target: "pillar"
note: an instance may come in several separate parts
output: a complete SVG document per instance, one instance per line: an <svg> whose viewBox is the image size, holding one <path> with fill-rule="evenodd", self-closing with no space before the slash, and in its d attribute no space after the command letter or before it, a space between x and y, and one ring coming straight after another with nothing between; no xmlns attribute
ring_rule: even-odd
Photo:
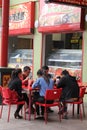
<svg viewBox="0 0 87 130"><path fill-rule="evenodd" d="M7 67L8 59L8 42L9 28L9 1L11 0L2 0L2 23L1 36L0 51L0 67Z"/></svg>

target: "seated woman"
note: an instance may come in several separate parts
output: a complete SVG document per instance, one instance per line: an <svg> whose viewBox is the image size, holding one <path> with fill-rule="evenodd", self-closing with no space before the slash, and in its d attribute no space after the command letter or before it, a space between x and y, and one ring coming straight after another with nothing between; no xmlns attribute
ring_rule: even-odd
<svg viewBox="0 0 87 130"><path fill-rule="evenodd" d="M67 110L66 101L72 101L70 102L77 100L78 100L79 96L79 87L75 77L70 75L68 71L67 70L63 70L61 74L61 77L59 81L58 82L57 86L58 88L62 88L62 94L60 100L62 102L63 106L60 111L59 114L65 113L64 114L64 118L68 119L67 118Z"/></svg>
<svg viewBox="0 0 87 130"><path fill-rule="evenodd" d="M45 94L47 89L53 89L54 83L52 79L50 78L49 77L44 70L44 72L41 71L43 70L38 70L37 73L38 77L39 76L37 80L33 83L32 88L37 88L38 86L39 90L39 94L36 99L36 101L43 103L44 103L45 100L44 99ZM44 108L45 107L41 106L41 114L43 117L44 113ZM36 109L38 117L40 115L39 110L37 107ZM52 103L53 101L52 102L48 101L47 103Z"/></svg>
<svg viewBox="0 0 87 130"><path fill-rule="evenodd" d="M22 79L21 81L22 77L22 70L19 68L12 71L12 73L11 78L8 84L8 86L11 90L15 90L17 92L18 96L19 99L17 100L22 101L23 100L24 101L28 104L26 105L29 105L29 99L26 93L22 93ZM21 119L23 117L19 115L20 110L21 110L23 105L20 104L20 106L19 104L14 114L14 117L17 118Z"/></svg>

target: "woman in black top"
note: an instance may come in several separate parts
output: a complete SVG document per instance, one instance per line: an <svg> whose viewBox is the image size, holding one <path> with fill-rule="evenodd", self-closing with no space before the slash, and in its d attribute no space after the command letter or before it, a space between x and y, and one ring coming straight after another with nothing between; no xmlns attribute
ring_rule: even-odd
<svg viewBox="0 0 87 130"><path fill-rule="evenodd" d="M29 105L29 101L28 97L26 93L22 93L22 79L21 81L22 77L22 70L19 68L12 71L11 79L8 84L8 86L11 90L15 90L17 93L19 97L19 99L17 100L22 101L26 101L27 105ZM18 105L17 109L14 115L15 118L17 118L21 119L23 117L19 115L20 110L21 110L23 105L21 104L19 105Z"/></svg>

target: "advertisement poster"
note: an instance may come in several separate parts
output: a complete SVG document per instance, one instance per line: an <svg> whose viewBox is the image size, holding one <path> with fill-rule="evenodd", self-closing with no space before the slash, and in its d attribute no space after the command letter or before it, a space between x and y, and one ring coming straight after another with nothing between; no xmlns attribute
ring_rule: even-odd
<svg viewBox="0 0 87 130"><path fill-rule="evenodd" d="M9 30L10 35L23 34L30 34L34 32L32 32L34 28L34 20L35 14L34 16L35 10L35 3L33 2L27 2L29 3L25 3L13 6L10 7L9 16L9 28L10 32Z"/></svg>
<svg viewBox="0 0 87 130"><path fill-rule="evenodd" d="M45 0L42 0L40 3L40 8L39 23L39 31L42 32L59 32L76 30L80 30L82 26L81 25L81 20L82 22L81 15L82 11L81 8L72 6L68 6L59 4L49 3L51 4L47 4L43 1Z"/></svg>

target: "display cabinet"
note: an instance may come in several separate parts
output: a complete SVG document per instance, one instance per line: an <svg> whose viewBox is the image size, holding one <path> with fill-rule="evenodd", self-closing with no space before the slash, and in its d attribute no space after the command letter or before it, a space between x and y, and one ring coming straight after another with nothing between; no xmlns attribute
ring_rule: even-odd
<svg viewBox="0 0 87 130"><path fill-rule="evenodd" d="M53 52L49 54L46 60L46 63L49 67L50 68L54 70L59 69L57 68L72 70L73 72L78 70L78 73L80 71L81 73L82 59L82 50L79 50L75 49L77 50L73 49L75 50L71 49L58 49L53 51L51 51Z"/></svg>

